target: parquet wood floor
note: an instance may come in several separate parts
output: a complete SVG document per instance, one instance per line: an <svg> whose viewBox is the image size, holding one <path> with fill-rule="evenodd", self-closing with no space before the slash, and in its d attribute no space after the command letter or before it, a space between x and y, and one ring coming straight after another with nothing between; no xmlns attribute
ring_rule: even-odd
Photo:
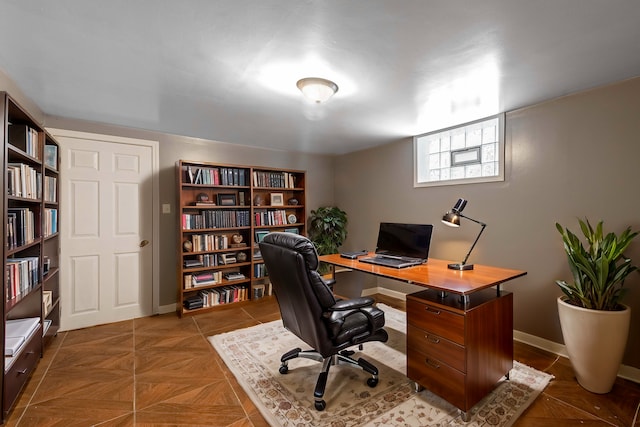
<svg viewBox="0 0 640 427"><path fill-rule="evenodd" d="M260 427L268 425L207 340L207 336L281 318L274 297L241 306L225 308L216 312L180 319L174 313L60 333L51 343L5 424L11 426L203 426ZM516 341L514 358L523 363L552 374L556 377L516 423L516 427L543 426L639 426L640 385L619 378L610 394L598 395L585 391L576 383L569 360ZM404 302L382 295L375 295L378 301L404 310Z"/></svg>

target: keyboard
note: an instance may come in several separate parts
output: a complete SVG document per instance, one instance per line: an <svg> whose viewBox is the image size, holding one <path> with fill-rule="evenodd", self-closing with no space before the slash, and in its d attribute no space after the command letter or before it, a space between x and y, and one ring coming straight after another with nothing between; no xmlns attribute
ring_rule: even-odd
<svg viewBox="0 0 640 427"><path fill-rule="evenodd" d="M410 258L395 258L384 256L376 256L372 257L359 258L360 263L361 262L383 266L395 268L404 268L418 265L422 264L425 260Z"/></svg>

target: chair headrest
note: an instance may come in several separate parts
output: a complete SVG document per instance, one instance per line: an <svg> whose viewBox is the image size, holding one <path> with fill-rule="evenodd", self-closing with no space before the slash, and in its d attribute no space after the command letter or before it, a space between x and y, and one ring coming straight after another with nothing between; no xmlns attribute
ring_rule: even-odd
<svg viewBox="0 0 640 427"><path fill-rule="evenodd" d="M285 232L271 232L264 237L263 242L292 250L302 255L309 269L315 271L319 267L318 255L315 246L307 237L297 234Z"/></svg>

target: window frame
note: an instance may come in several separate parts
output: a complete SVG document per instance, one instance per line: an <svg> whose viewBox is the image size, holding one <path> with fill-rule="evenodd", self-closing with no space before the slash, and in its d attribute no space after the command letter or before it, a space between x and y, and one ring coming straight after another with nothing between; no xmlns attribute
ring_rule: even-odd
<svg viewBox="0 0 640 427"><path fill-rule="evenodd" d="M414 188L421 187L429 187L468 184L505 181L506 146L505 123L505 113L501 113L442 129L441 129L413 136ZM493 176L484 176L468 178L442 180L434 181L419 181L420 171L420 167L425 167L427 177L429 173L428 162L420 161L418 155L420 151L419 146L423 138L433 135L452 131L496 118L498 119L497 137L498 149L498 174ZM449 149L449 153L460 151ZM467 150L474 147L466 147L461 150Z"/></svg>

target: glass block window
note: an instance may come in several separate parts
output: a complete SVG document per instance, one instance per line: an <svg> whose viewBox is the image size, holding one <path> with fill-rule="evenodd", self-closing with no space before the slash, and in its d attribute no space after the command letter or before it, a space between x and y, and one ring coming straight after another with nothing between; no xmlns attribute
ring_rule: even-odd
<svg viewBox="0 0 640 427"><path fill-rule="evenodd" d="M414 187L498 181L504 181L504 113L495 116L453 127L420 135L414 137Z"/></svg>

